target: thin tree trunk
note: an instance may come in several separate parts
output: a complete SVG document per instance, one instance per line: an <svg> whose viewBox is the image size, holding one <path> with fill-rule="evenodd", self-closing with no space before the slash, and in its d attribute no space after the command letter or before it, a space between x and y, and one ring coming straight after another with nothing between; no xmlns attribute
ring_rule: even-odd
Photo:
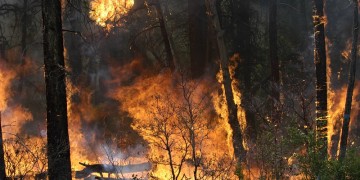
<svg viewBox="0 0 360 180"><path fill-rule="evenodd" d="M343 122L340 140L339 160L342 161L344 160L346 153L349 128L351 109L352 100L354 87L355 83L356 65L357 56L358 34L359 29L358 16L358 0L353 0L354 5L354 9L353 30L353 38L351 54L351 61L349 71L348 87L347 91L345 108L344 113Z"/></svg>
<svg viewBox="0 0 360 180"><path fill-rule="evenodd" d="M71 180L71 175L70 150L69 141L67 115L66 88L65 77L65 69L63 49L62 21L61 12L61 0L42 0L43 29L43 40L45 72L46 93L47 115L47 133L48 149L47 153L48 157L48 174L50 180Z"/></svg>
<svg viewBox="0 0 360 180"><path fill-rule="evenodd" d="M165 50L166 52L166 59L167 65L173 72L175 69L175 65L173 60L173 56L169 39L165 23L162 10L161 11L161 6L159 0L157 0L155 4L154 5L158 15L158 18L160 26L161 34L163 38Z"/></svg>
<svg viewBox="0 0 360 180"><path fill-rule="evenodd" d="M27 10L28 8L28 0L24 0L23 5L22 11L21 26L21 56L20 65L23 66L24 66L25 62L25 58L27 53L27 40L26 42L27 37L27 33L28 23L27 24L28 18ZM21 95L22 92L23 86L24 82L23 84L24 77L23 72L20 72L18 91Z"/></svg>
<svg viewBox="0 0 360 180"><path fill-rule="evenodd" d="M2 132L2 115L0 110L0 180L5 180L6 178L5 164L4 155L3 139Z"/></svg>
<svg viewBox="0 0 360 180"><path fill-rule="evenodd" d="M257 125L255 119L255 115L250 109L251 103L252 85L253 63L253 50L251 40L252 37L250 20L251 14L250 0L231 0L232 12L232 16L233 36L232 34L233 42L233 49L234 53L239 53L241 60L235 71L235 77L238 81L244 83L240 83L238 88L240 91L242 96L241 100L241 104L244 109L246 122L246 133L250 139L255 140L257 136Z"/></svg>
<svg viewBox="0 0 360 180"><path fill-rule="evenodd" d="M26 41L27 37L27 24L28 19L27 16L28 0L24 0L23 5L23 6L22 10L23 12L21 20L22 24L21 31L21 47L22 53L21 64L25 63L24 62L24 57L26 56L26 52L27 48L26 49L27 43Z"/></svg>
<svg viewBox="0 0 360 180"><path fill-rule="evenodd" d="M21 29L21 49L22 53L21 60L21 64L24 64L25 57L27 52L27 40L26 42L27 36L27 28L28 22L27 24L28 18L27 10L28 6L28 0L24 0L23 5L22 11L23 11L22 17L21 20L22 24Z"/></svg>
<svg viewBox="0 0 360 180"><path fill-rule="evenodd" d="M81 49L82 45L82 40L80 35L76 33L71 32L68 32L64 33L64 46L66 47L67 51L69 67L71 68L71 80L74 85L78 85L78 84L80 80L79 78L82 72L82 59L82 53ZM82 5L80 0L72 0L71 5L67 5L65 10L67 13L66 24L69 26L65 28L67 29L71 29L73 31L77 32L81 32L82 28L80 18L81 20L81 14L80 9L81 11Z"/></svg>
<svg viewBox="0 0 360 180"><path fill-rule="evenodd" d="M277 0L270 0L269 9L269 56L271 64L271 70L272 80L274 84L275 88L272 88L272 96L276 101L280 102L280 93L277 87L280 83L280 74L279 61L277 51L278 51L277 40Z"/></svg>
<svg viewBox="0 0 360 180"><path fill-rule="evenodd" d="M204 71L207 59L206 50L206 42L208 38L207 35L207 20L206 13L205 0L188 0L188 7L189 29L190 52L191 74L194 79L202 75Z"/></svg>
<svg viewBox="0 0 360 180"><path fill-rule="evenodd" d="M233 132L232 143L233 143L234 153L237 160L238 165L245 161L246 151L243 145L243 139L241 130L239 122L237 116L237 108L233 98L234 96L232 91L230 75L228 65L228 59L229 59L226 48L223 35L224 33L220 25L219 17L218 17L216 9L214 0L208 0L208 7L210 11L212 17L211 17L215 32L216 32L218 48L220 56L220 64L223 77L223 82L226 100L227 104L228 114L228 121Z"/></svg>
<svg viewBox="0 0 360 180"><path fill-rule="evenodd" d="M176 50L176 43L174 42L173 33L173 29L171 26L170 28L168 23L168 29L166 29L167 31L169 41L172 52L173 58L173 62L177 62L177 60L181 59L181 57L180 59ZM166 4L164 6L164 14L163 12L164 21L167 22L169 18L170 16L171 18L171 14L169 10L169 1L166 1Z"/></svg>
<svg viewBox="0 0 360 180"><path fill-rule="evenodd" d="M6 41L7 40L3 37L0 37L0 60L2 60L7 61L6 56L5 50L6 48L6 44L7 46Z"/></svg>
<svg viewBox="0 0 360 180"><path fill-rule="evenodd" d="M272 105L272 109L271 118L275 125L274 128L274 142L276 150L274 155L275 157L274 167L275 179L279 180L281 177L280 167L281 165L281 158L279 154L279 148L278 150L279 142L278 138L279 134L279 129L281 122L281 115L280 108L277 106L280 102L280 71L278 55L277 34L278 36L277 29L277 0L270 0L269 3L269 57L271 64L271 74L272 80L271 89Z"/></svg>
<svg viewBox="0 0 360 180"><path fill-rule="evenodd" d="M328 122L327 99L327 87L326 64L326 56L325 41L324 22L325 24L324 15L324 0L314 0L314 14L313 18L314 28L314 41L315 39L314 59L316 71L316 131L316 135L317 141L320 146L319 153L320 157L325 161L327 157L327 126Z"/></svg>

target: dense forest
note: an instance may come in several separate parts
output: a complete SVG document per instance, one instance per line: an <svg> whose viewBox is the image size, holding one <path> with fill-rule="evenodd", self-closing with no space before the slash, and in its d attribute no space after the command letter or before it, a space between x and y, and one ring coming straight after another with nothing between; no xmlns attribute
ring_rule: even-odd
<svg viewBox="0 0 360 180"><path fill-rule="evenodd" d="M116 179L191 180L316 179L320 180L343 179L360 180L360 94L358 54L359 0L126 0L0 0L0 179L22 180L33 179L37 180L96 179L111 180Z"/></svg>

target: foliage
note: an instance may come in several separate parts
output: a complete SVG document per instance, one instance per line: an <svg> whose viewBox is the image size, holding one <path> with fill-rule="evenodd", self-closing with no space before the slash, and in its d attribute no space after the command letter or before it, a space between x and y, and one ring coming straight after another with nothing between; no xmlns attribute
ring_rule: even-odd
<svg viewBox="0 0 360 180"><path fill-rule="evenodd" d="M344 174L346 179L351 180L358 179L360 178L360 174L359 170L360 166L360 160L359 147L352 147L348 152L344 161L342 162L336 159L328 159L324 161L319 157L318 149L321 145L316 142L314 132L311 132L307 135L293 129L290 143L297 144L303 144L304 151L295 155L298 161L299 169L303 179L315 179L319 176L322 179L339 179L339 175Z"/></svg>

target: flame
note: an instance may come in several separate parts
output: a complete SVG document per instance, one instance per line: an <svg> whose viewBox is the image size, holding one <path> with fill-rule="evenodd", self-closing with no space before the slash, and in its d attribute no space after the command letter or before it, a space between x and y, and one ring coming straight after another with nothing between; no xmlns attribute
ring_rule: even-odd
<svg viewBox="0 0 360 180"><path fill-rule="evenodd" d="M243 134L245 133L246 125L246 121L245 112L243 108L241 106L241 97L242 97L241 93L239 89L240 84L235 76L235 73L236 69L239 65L240 59L240 55L237 53L230 58L230 63L229 68L230 76L232 83L231 82L232 87L232 91L234 95L234 101L237 106L237 110L238 110L237 114L241 129ZM248 151L248 146L246 142L246 138L243 138L243 145L246 151L247 149Z"/></svg>
<svg viewBox="0 0 360 180"><path fill-rule="evenodd" d="M109 30L110 29L116 25L119 25L121 17L127 13L133 6L134 4L134 0L92 0L90 4L91 10L89 13L90 18L96 22L96 24L97 24Z"/></svg>
<svg viewBox="0 0 360 180"><path fill-rule="evenodd" d="M0 90L0 111L2 111L6 109L8 100L11 93L9 92L11 92L10 88L12 80L15 78L16 74L14 71L9 71L8 68L6 68L4 64L1 64L0 67L0 81L1 85ZM1 58L0 60L3 61Z"/></svg>
<svg viewBox="0 0 360 180"><path fill-rule="evenodd" d="M333 97L335 97L335 94L333 90L329 84L327 86L328 90L327 91L327 99L328 119L327 131L328 149L328 154L331 154L332 141L331 138L334 133L334 129L333 127L335 124L334 118L332 117L335 117L332 111L331 110L334 104ZM330 82L331 80L332 73L331 66L331 61L329 48L330 49L332 45L332 42L327 38L329 37L325 36L325 41L326 47L325 45L326 51L326 69L327 81Z"/></svg>
<svg viewBox="0 0 360 180"><path fill-rule="evenodd" d="M27 58L24 67L17 66L13 66L1 59L0 66L0 111L3 136L3 144L5 152L4 158L6 165L6 171L8 175L15 176L43 171L46 163L44 160L45 154L41 149L44 148L43 137L24 137L20 135L23 125L33 119L32 114L14 100L14 94L12 90L12 86L17 83L16 79L20 74L25 74L32 67ZM14 53L9 53L10 60L13 54Z"/></svg>
<svg viewBox="0 0 360 180"><path fill-rule="evenodd" d="M328 128L327 126L328 134L328 154L335 155L334 149L339 150L338 143L338 139L334 138L336 136L340 136L341 132L343 118L347 92L348 85L347 83L338 89L334 89L330 86L328 86ZM331 65L331 61L330 54L328 49L333 45L328 38L326 38L327 50L327 77L329 82L332 75L333 76L330 65ZM349 61L351 53L351 40L347 40L345 49L340 53L345 60ZM357 103L356 98L360 94L356 89L360 88L358 79L355 83L353 98L352 103L352 107L356 107L353 103ZM358 119L357 118L358 111L352 110L350 115L351 123L350 125L354 123L354 119ZM337 72L337 79L340 79L341 72ZM350 130L351 132L351 125Z"/></svg>
<svg viewBox="0 0 360 180"><path fill-rule="evenodd" d="M224 103L220 95L216 94L216 88L211 88L213 83L207 79L203 79L199 81L188 80L182 81L177 75L173 75L169 72L162 72L158 74L147 73L143 71L142 75L134 79L130 85L126 85L127 79L121 79L116 81L121 86L109 95L123 104L121 109L125 109L134 118L133 127L148 143L149 147L148 156L150 160L156 164L151 172L151 176L161 179L169 179L172 175L169 163L170 157L166 148L166 143L164 139L168 138L171 150L171 156L174 164L184 163L181 169L175 168L175 172L181 171L181 176L193 177L193 169L191 149L189 142L183 138L189 138L188 130L184 125L189 125L194 133L196 156L210 163L199 168L199 173L205 174L216 168L220 168L219 162L224 162L224 167L229 167L227 171L223 171L223 177L231 177L233 172L232 158L232 147L229 143L229 124L222 118L227 114L214 114L215 108L217 112L224 112L220 104ZM182 110L185 108L181 86L182 82L190 88L193 93L190 97L192 104L200 105L204 94L211 94L211 99L205 107L202 106L204 113L199 113L192 123L188 124L189 121L184 122L188 114ZM128 72L123 72L128 68L123 68L120 70L113 69L113 73L133 74ZM194 108L192 112L197 112Z"/></svg>
<svg viewBox="0 0 360 180"><path fill-rule="evenodd" d="M3 134L4 132L3 138L6 139L10 138L19 133L20 133L20 129L25 123L33 118L31 113L20 105L13 102L9 105L14 95L11 88L13 82L19 75L20 71L26 71L29 67L22 68L18 67L12 67L6 64L2 63L0 65L0 104L1 118L3 129ZM32 65L27 63L27 67Z"/></svg>
<svg viewBox="0 0 360 180"><path fill-rule="evenodd" d="M344 59L346 60L350 60L351 51L352 45L350 40L348 40L346 44L346 48L343 50L341 54Z"/></svg>
<svg viewBox="0 0 360 180"><path fill-rule="evenodd" d="M81 91L76 87L71 84L69 80L67 82L67 99L68 117L69 131L69 135L71 154L72 170L80 170L84 167L79 164L79 162L93 163L97 162L96 156L91 156L88 150L93 149L88 146L85 136L81 127L82 115L89 116L94 112L92 108L89 101L91 94L90 92L82 89ZM71 99L74 93L81 93L81 105L75 105Z"/></svg>
<svg viewBox="0 0 360 180"><path fill-rule="evenodd" d="M329 117L328 132L329 152L334 145L334 143L339 143L337 142L333 142L331 138L332 136L336 135L340 135L341 127L344 111L346 100L347 89L347 85L344 85L343 87L337 90L332 90L329 94L328 101L332 103L329 103ZM354 90L352 107L356 107L356 105L355 104L359 101L356 101L356 97L360 96L359 91L356 91L356 89L360 88L360 81L356 81ZM355 110L352 110L350 115L351 123L352 124L354 123L357 118L358 113L359 112L354 109ZM349 126L352 127L351 125ZM350 129L351 132L351 128Z"/></svg>

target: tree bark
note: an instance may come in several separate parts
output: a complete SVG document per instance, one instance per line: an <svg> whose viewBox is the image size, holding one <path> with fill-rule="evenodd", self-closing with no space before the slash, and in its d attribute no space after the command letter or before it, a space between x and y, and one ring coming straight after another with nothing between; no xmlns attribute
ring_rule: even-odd
<svg viewBox="0 0 360 180"><path fill-rule="evenodd" d="M24 66L25 62L25 58L27 53L27 39L28 17L28 13L27 15L28 7L28 0L24 0L22 10L21 25L21 56L20 65L23 66ZM22 94L24 77L23 72L20 72L18 91L21 95Z"/></svg>
<svg viewBox="0 0 360 180"><path fill-rule="evenodd" d="M46 93L47 115L47 134L48 148L47 152L48 158L48 172L50 180L58 180L62 179L67 180L71 180L71 174L70 151L68 130L67 113L66 91L65 74L65 69L63 49L62 21L61 12L61 0L42 0L43 30L43 41L45 72Z"/></svg>
<svg viewBox="0 0 360 180"><path fill-rule="evenodd" d="M166 55L166 59L167 65L170 69L172 71L176 70L175 69L174 59L173 56L169 39L167 31L163 14L159 0L157 0L154 4L156 10L158 15L158 19L160 27L162 37L163 37L164 44Z"/></svg>
<svg viewBox="0 0 360 180"><path fill-rule="evenodd" d="M72 0L71 5L67 5L66 8L67 17L65 21L67 25L70 30L75 31L73 32L68 32L64 33L64 40L65 38L64 44L67 50L68 62L71 69L71 80L74 85L78 85L79 81L80 81L79 77L82 72L82 49L81 51L82 45L82 40L80 35L76 33L73 33L76 32L81 32L82 29L80 20L81 18L81 12L78 11L82 9L82 2L79 0Z"/></svg>
<svg viewBox="0 0 360 180"><path fill-rule="evenodd" d="M327 126L328 122L327 99L327 87L326 64L326 59L325 38L324 25L325 21L324 14L324 0L314 0L314 13L313 17L314 29L314 42L315 46L314 53L314 59L316 71L316 136L318 144L320 145L319 152L320 157L325 161L327 157Z"/></svg>
<svg viewBox="0 0 360 180"><path fill-rule="evenodd" d="M280 65L278 55L278 47L277 42L278 38L277 27L277 0L270 0L269 3L269 57L271 65L271 74L272 80L270 88L271 88L271 99L272 109L271 118L274 124L274 138L275 150L274 157L275 155L274 169L275 179L278 180L281 178L281 169L280 171L281 165L282 157L280 157L279 152L279 142L278 138L279 134L279 129L281 122L281 109L278 107L280 102Z"/></svg>
<svg viewBox="0 0 360 180"><path fill-rule="evenodd" d="M343 122L340 140L339 160L342 161L344 160L346 153L349 128L351 109L352 100L354 87L355 83L356 65L357 56L358 34L359 29L358 16L358 0L353 0L354 5L354 9L353 30L353 38L351 54L351 61L349 71L348 87L347 91L345 108L344 113Z"/></svg>
<svg viewBox="0 0 360 180"><path fill-rule="evenodd" d="M2 133L2 119L1 110L0 113L0 180L5 180L6 178L6 173L5 168L6 168L5 164L4 155L3 138Z"/></svg>
<svg viewBox="0 0 360 180"><path fill-rule="evenodd" d="M211 14L211 17L214 29L216 33L217 39L217 43L220 56L220 64L223 77L224 92L227 104L228 114L228 121L233 132L232 142L234 150L235 157L237 160L238 165L245 161L246 151L243 145L243 140L241 128L237 116L237 107L234 101L234 96L232 91L230 75L228 65L228 59L229 59L226 48L223 35L224 33L220 25L219 17L218 17L216 9L214 0L207 0L209 9Z"/></svg>
<svg viewBox="0 0 360 180"><path fill-rule="evenodd" d="M22 50L21 64L24 64L25 56L26 56L27 44L27 40L26 42L27 36L27 28L28 22L27 24L28 18L28 13L27 15L28 5L28 0L24 0L22 10L22 16L21 20L22 24L21 29L21 52Z"/></svg>
<svg viewBox="0 0 360 180"><path fill-rule="evenodd" d="M188 0L188 7L189 29L190 52L191 74L193 78L200 77L204 72L207 60L206 58L207 56L206 52L207 48L207 43L206 45L207 39L207 20L206 13L205 0L198 0L194 1L192 0Z"/></svg>
<svg viewBox="0 0 360 180"><path fill-rule="evenodd" d="M251 37L252 37L250 20L251 16L251 9L249 0L231 0L232 11L232 34L231 38L233 39L232 43L233 49L233 53L239 53L240 58L240 62L235 71L235 78L240 82L238 88L240 91L242 96L241 100L241 104L244 109L246 121L246 133L250 139L256 140L257 134L257 125L255 119L255 114L250 110L251 102L252 89L253 59L253 47L251 41Z"/></svg>
<svg viewBox="0 0 360 180"><path fill-rule="evenodd" d="M280 94L279 90L276 87L280 85L280 74L279 61L277 51L278 51L277 40L277 12L277 0L270 0L269 9L269 57L271 64L271 72L272 80L274 84L275 87L272 88L272 96L276 101L280 102Z"/></svg>

